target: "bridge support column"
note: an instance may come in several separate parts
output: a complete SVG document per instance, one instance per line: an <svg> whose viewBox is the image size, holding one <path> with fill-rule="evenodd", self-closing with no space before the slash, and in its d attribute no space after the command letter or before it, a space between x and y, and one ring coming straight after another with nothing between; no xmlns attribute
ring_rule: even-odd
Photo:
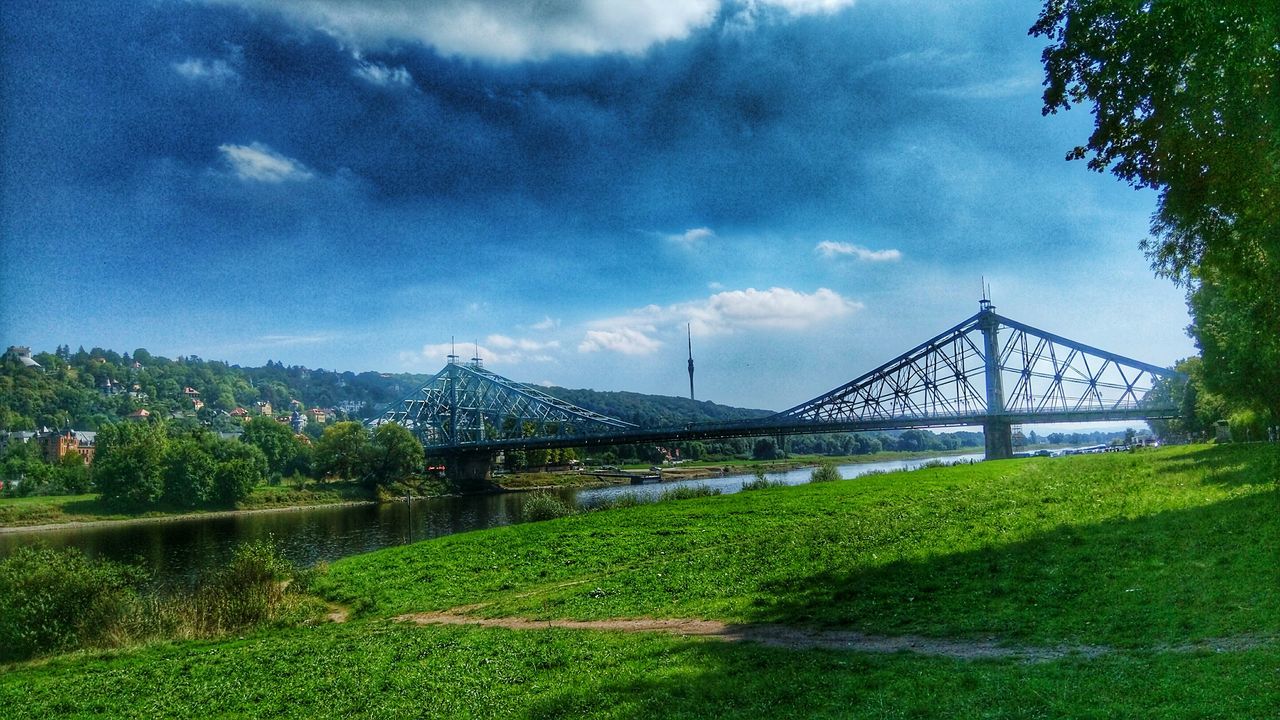
<svg viewBox="0 0 1280 720"><path fill-rule="evenodd" d="M457 490L465 494L492 492L497 488L491 481L494 456L492 452L472 451L446 455L446 475Z"/></svg>
<svg viewBox="0 0 1280 720"><path fill-rule="evenodd" d="M1012 432L1010 423L998 420L989 419L984 422L983 428L985 443L985 459L990 460L1011 458L1013 454L1012 447Z"/></svg>

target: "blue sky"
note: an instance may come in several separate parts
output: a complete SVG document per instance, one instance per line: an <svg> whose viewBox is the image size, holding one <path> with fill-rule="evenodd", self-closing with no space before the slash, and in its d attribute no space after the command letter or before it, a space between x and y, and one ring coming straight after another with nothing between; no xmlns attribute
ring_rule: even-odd
<svg viewBox="0 0 1280 720"><path fill-rule="evenodd" d="M63 343L261 364L268 359L329 369L435 372L454 337L464 358L478 345L489 368L524 382L678 395L687 392L684 327L692 325L699 399L781 410L849 380L975 312L984 276L1001 313L1054 332L1161 365L1193 353L1181 291L1152 275L1139 250L1155 198L1063 158L1092 128L1087 108L1041 117L1039 41L1027 36L1037 3L814 0L559 1L155 0L125 3L5 3L0 10L3 60L0 139L0 342L49 349Z"/></svg>

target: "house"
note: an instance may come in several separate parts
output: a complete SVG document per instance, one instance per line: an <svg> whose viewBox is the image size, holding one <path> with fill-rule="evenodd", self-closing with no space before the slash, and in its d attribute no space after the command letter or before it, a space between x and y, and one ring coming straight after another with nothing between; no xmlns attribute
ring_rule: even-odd
<svg viewBox="0 0 1280 720"><path fill-rule="evenodd" d="M102 381L98 385L99 392L105 396L114 396L124 392L123 385L112 380L108 377L104 377Z"/></svg>
<svg viewBox="0 0 1280 720"><path fill-rule="evenodd" d="M250 413L243 407L235 407L229 414L232 418L243 421L247 419Z"/></svg>
<svg viewBox="0 0 1280 720"><path fill-rule="evenodd" d="M149 420L151 413L144 408L140 408L126 416L126 420L137 422Z"/></svg>
<svg viewBox="0 0 1280 720"><path fill-rule="evenodd" d="M194 409L198 411L202 409L205 405L201 399L197 398L192 398Z"/></svg>
<svg viewBox="0 0 1280 720"><path fill-rule="evenodd" d="M318 424L323 424L327 422L328 418L328 414L325 409L317 408L312 408L309 412L310 420Z"/></svg>
<svg viewBox="0 0 1280 720"><path fill-rule="evenodd" d="M12 431L5 433L0 433L0 453L3 453L11 444L16 443L26 444L35 438L37 433L33 431Z"/></svg>
<svg viewBox="0 0 1280 720"><path fill-rule="evenodd" d="M301 433L307 424L307 419L305 415L297 410L294 410L291 414L288 422L295 433Z"/></svg>
<svg viewBox="0 0 1280 720"><path fill-rule="evenodd" d="M39 370L43 370L42 366L32 358L30 346L10 346L7 352L15 355L20 364L28 368L34 368Z"/></svg>
<svg viewBox="0 0 1280 720"><path fill-rule="evenodd" d="M273 411L272 404L268 401L259 401L255 403L255 409L257 413L268 416L273 415Z"/></svg>
<svg viewBox="0 0 1280 720"><path fill-rule="evenodd" d="M38 440L44 457L47 462L56 463L69 454L79 454L87 465L92 462L96 443L96 432L76 431L70 429L60 432L51 431L40 434Z"/></svg>
<svg viewBox="0 0 1280 720"><path fill-rule="evenodd" d="M184 387L183 392L184 396L190 399L194 400L199 399L200 393L199 391L191 387Z"/></svg>

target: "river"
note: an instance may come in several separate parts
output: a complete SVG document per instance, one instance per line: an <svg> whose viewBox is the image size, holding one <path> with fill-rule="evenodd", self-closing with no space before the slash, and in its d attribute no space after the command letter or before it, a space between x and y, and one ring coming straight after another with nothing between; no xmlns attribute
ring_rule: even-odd
<svg viewBox="0 0 1280 720"><path fill-rule="evenodd" d="M347 556L434 537L518 523L527 493L514 492L494 495L414 499L410 502L317 507L148 522L124 522L0 534L0 558L12 553L17 547L40 542L52 547L77 547L90 556L138 564L151 569L159 580L170 582L190 581L205 570L224 564L240 541L273 538L283 555L299 566L309 566ZM737 492L754 475L733 475L723 477L662 483L558 490L564 499L586 507L628 492L650 499L673 487L706 485L727 494ZM981 453L930 458L841 465L838 472L846 479L872 472L911 469L933 460L951 463L982 459ZM768 475L769 479L793 485L807 482L813 470L807 468Z"/></svg>

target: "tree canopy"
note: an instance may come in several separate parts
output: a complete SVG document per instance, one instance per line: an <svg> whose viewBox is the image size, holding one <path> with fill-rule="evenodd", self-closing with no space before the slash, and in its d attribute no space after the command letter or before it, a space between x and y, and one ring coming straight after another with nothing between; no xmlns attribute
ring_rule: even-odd
<svg viewBox="0 0 1280 720"><path fill-rule="evenodd" d="M1068 159L1087 159L1090 169L1111 172L1135 187L1156 189L1160 195L1149 238L1141 243L1157 272L1186 287L1194 325L1189 329L1203 352L1205 385L1235 403L1260 408L1280 419L1280 41L1280 4L1189 1L1048 0L1030 33L1050 40L1042 55L1045 69L1044 113L1049 114L1091 101L1095 122L1087 144L1070 150Z"/></svg>

